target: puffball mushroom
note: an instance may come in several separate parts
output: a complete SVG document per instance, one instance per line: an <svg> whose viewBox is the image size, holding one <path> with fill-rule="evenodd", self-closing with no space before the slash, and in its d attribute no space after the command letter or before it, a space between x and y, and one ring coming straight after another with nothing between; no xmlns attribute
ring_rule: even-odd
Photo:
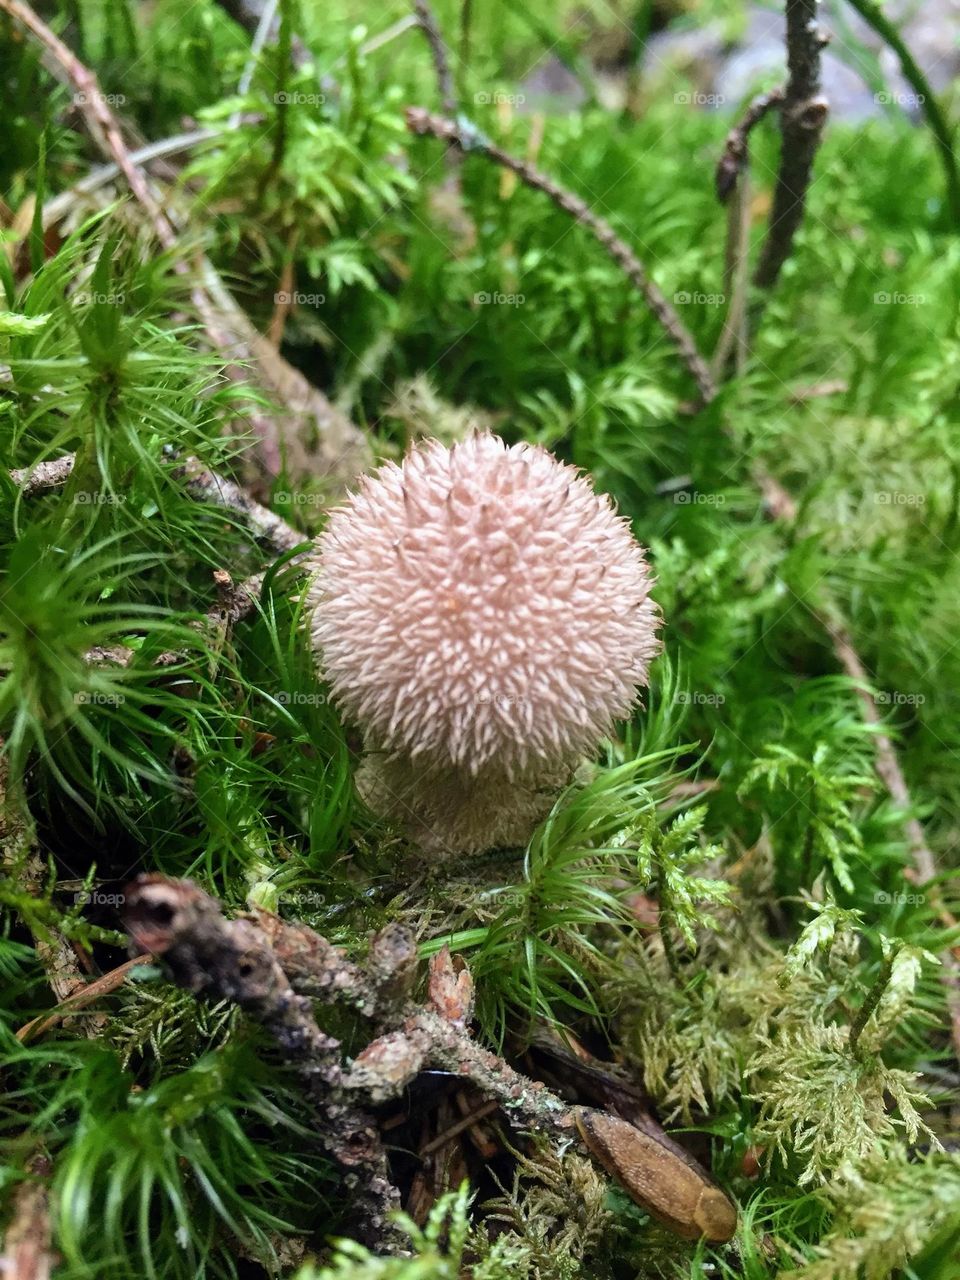
<svg viewBox="0 0 960 1280"><path fill-rule="evenodd" d="M659 612L649 595L652 580L643 551L607 496L596 494L589 479L539 446L508 445L492 434L482 432L449 447L433 440L419 443L400 464L385 464L334 511L318 541L306 597L314 644L336 703L363 731L367 757L357 782L372 808L402 821L424 849L464 853L524 841L578 764L633 707L657 651Z"/></svg>

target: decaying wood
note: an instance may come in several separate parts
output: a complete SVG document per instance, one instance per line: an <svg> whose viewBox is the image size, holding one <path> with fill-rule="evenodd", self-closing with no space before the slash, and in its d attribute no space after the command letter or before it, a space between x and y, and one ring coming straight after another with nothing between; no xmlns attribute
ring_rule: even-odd
<svg viewBox="0 0 960 1280"><path fill-rule="evenodd" d="M386 1213L398 1201L375 1120L366 1108L396 1099L425 1071L438 1070L465 1082L480 1102L465 1119L424 1142L434 1152L496 1106L509 1125L519 1133L540 1135L559 1149L580 1141L576 1112L541 1082L528 1078L474 1040L469 1029L474 989L467 965L444 948L430 960L426 1000L420 1005L410 998L415 975L416 950L412 933L395 923L373 937L366 961L358 963L303 924L290 924L264 911L227 922L217 903L192 883L154 875L139 877L125 892L125 922L137 949L163 957L178 985L211 998L232 1000L266 1026L285 1055L297 1067L317 1104L321 1140L332 1156L358 1177L356 1197L365 1236L388 1248ZM612 1169L639 1202L651 1207L645 1177L656 1179L658 1208L692 1237L706 1231L719 1240L723 1229L715 1196L724 1201L727 1224L736 1211L695 1161L673 1145L620 1120L621 1134L637 1134L623 1169ZM369 1018L373 1039L350 1063L344 1060L338 1042L318 1028L308 998L351 1007ZM656 1175L642 1153L654 1149Z"/></svg>
<svg viewBox="0 0 960 1280"><path fill-rule="evenodd" d="M124 920L138 949L164 958L177 984L197 994L233 1001L265 1027L289 1062L296 1068L319 1108L321 1142L341 1167L351 1194L358 1237L373 1246L398 1251L401 1241L390 1214L400 1206L399 1194L390 1180L384 1148L374 1118L359 1106L345 1085L339 1042L319 1029L308 997L295 993L263 930L250 918L224 919L216 902L190 882L154 876L141 876L125 891Z"/></svg>
<svg viewBox="0 0 960 1280"><path fill-rule="evenodd" d="M48 1183L51 1171L50 1161L45 1155L37 1154L28 1163L27 1176L14 1193L12 1218L6 1230L0 1262L0 1271L6 1280L49 1280L58 1258L53 1252Z"/></svg>

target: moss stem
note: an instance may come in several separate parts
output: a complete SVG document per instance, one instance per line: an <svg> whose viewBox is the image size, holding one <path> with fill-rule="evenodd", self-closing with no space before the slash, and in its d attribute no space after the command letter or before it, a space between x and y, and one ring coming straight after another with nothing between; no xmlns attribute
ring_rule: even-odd
<svg viewBox="0 0 960 1280"><path fill-rule="evenodd" d="M860 1038L871 1016L876 1009L889 982L896 953L895 949L891 948L890 953L885 957L876 980L869 990L859 1011L850 1029L849 1046L851 1052L859 1061L863 1061L864 1055L859 1045Z"/></svg>

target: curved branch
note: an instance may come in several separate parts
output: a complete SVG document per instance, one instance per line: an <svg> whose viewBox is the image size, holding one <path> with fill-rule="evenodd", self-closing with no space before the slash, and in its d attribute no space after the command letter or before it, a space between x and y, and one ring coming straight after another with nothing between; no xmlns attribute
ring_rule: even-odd
<svg viewBox="0 0 960 1280"><path fill-rule="evenodd" d="M590 232L639 291L671 340L694 379L705 403L712 400L717 392L714 379L692 336L659 288L650 278L642 263L606 220L598 215L579 197L563 188L530 164L506 152L469 125L432 114L420 107L407 107L406 112L407 128L417 135L428 135L456 146L462 151L478 154L515 173L524 184L547 195L557 206Z"/></svg>

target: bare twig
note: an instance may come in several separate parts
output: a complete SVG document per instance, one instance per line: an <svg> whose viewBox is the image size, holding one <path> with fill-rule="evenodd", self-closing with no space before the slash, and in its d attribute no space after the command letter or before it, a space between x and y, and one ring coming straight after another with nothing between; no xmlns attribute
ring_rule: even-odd
<svg viewBox="0 0 960 1280"><path fill-rule="evenodd" d="M834 614L818 611L817 616L830 638L839 662L845 673L855 682L864 718L875 730L873 739L875 750L877 772L898 808L908 812L913 808L910 793L891 739L881 728L881 720L874 697L870 690L871 681L854 646L853 639L846 625ZM904 826L919 879L923 882L931 880L937 875L935 859L927 844L922 825L916 817L906 819Z"/></svg>
<svg viewBox="0 0 960 1280"><path fill-rule="evenodd" d="M250 497L237 483L206 468L195 458L189 457L175 469L174 474L185 478L187 491L195 498L224 508L241 516L254 534L276 552L282 554L290 551L305 541L305 535L295 529L276 513Z"/></svg>
<svg viewBox="0 0 960 1280"><path fill-rule="evenodd" d="M693 338L665 296L648 275L642 263L606 220L594 213L582 199L561 187L526 161L512 155L466 124L434 115L419 107L408 107L406 111L407 126L414 134L431 136L455 146L465 153L478 154L515 173L526 185L547 195L557 206L590 232L638 290L671 340L694 379L704 401L710 401L717 392L713 377Z"/></svg>
<svg viewBox="0 0 960 1280"><path fill-rule="evenodd" d="M728 299L723 328L711 361L711 371L718 384L722 379L733 349L737 350L736 370L739 374L746 361L748 344L747 321L747 302L749 287L750 190L749 169L744 164L728 204L728 222L725 252L724 289Z"/></svg>
<svg viewBox="0 0 960 1280"><path fill-rule="evenodd" d="M384 1208L395 1198L378 1133L370 1117L356 1108L358 1096L376 1104L398 1097L424 1069L439 1069L471 1084L485 1101L497 1104L506 1120L518 1133L540 1133L558 1147L579 1141L591 1153L579 1122L584 1109L570 1107L546 1086L517 1072L503 1058L478 1045L468 1030L473 1006L473 982L461 957L451 957L446 946L431 960L426 1002L419 1005L409 1000L416 954L413 936L396 924L375 935L366 964L359 966L305 925L290 925L266 913L227 922L217 904L190 882L142 875L126 892L126 924L138 948L165 957L177 982L188 989L235 1001L270 1029L284 1053L298 1067L317 1102L326 1146L345 1167L360 1171L363 1212L376 1215L377 1231L382 1231ZM656 1197L680 1177L697 1192L690 1219L671 1223L682 1235L710 1231L696 1214L705 1203L722 1204L723 1240L735 1226L734 1208L693 1160L659 1133L617 1122L643 1149L642 1158L634 1145L612 1171L639 1202L657 1212ZM370 1017L379 1033L348 1065L341 1061L339 1045L316 1027L306 996L347 1004ZM354 1156L357 1140L364 1158ZM599 1124L603 1113L590 1112Z"/></svg>
<svg viewBox="0 0 960 1280"><path fill-rule="evenodd" d="M117 117L109 105L95 74L80 61L28 4L18 0L0 0L0 9L24 26L43 48L46 63L55 74L62 72L74 89L74 102L83 115L98 147L114 161L136 199L148 213L161 243L167 249L172 248L176 238L170 222L152 195L143 174L130 160Z"/></svg>
<svg viewBox="0 0 960 1280"><path fill-rule="evenodd" d="M500 1105L494 1101L489 1101L476 1108L444 1130L435 1138L421 1146L418 1153L422 1158L442 1149L465 1131L472 1128L476 1123L497 1111Z"/></svg>
<svg viewBox="0 0 960 1280"><path fill-rule="evenodd" d="M75 1016L76 1012L105 995L110 994L121 986L132 969L150 962L150 957L140 956L131 959L93 980L76 987L63 999L53 1013L36 1017L21 1027L16 1034L16 1038L24 1043L41 1035L67 1018Z"/></svg>
<svg viewBox="0 0 960 1280"><path fill-rule="evenodd" d="M241 517L255 536L278 554L286 554L304 542L306 538L270 509L255 501L236 483L208 469L196 458L188 457L176 466L172 474L185 480L185 488L195 498L221 507ZM226 570L218 569L212 573L219 601L193 626L212 637L219 652L233 625L249 616L254 611L262 589L264 573L257 573L236 584ZM33 467L15 469L9 473L26 496L65 485L74 468L75 454L66 454L57 459L39 463ZM91 648L84 656L91 665L129 666L137 652L127 645ZM163 667L179 664L185 655L170 651L157 656L153 665ZM295 563L302 557L294 556L289 563Z"/></svg>
<svg viewBox="0 0 960 1280"><path fill-rule="evenodd" d="M235 482L208 469L196 457L188 457L176 463L172 471L173 476L184 479L187 491L195 498L224 508L242 517L254 535L278 554L284 554L305 541L305 536L268 508L254 500ZM29 468L17 468L10 472L11 479L20 486L24 496L32 496L40 492L65 485L75 466L75 454L69 453L52 460L40 462Z"/></svg>
<svg viewBox="0 0 960 1280"><path fill-rule="evenodd" d="M786 35L789 78L780 111L782 143L779 170L767 234L755 275L755 284L768 288L774 285L790 252L795 234L801 222L814 159L828 112L828 104L821 87L821 50L828 40L817 22L819 0L786 0Z"/></svg>
<svg viewBox="0 0 960 1280"><path fill-rule="evenodd" d="M419 26L423 32L430 49L436 73L442 108L447 115L453 115L457 109L457 101L450 69L447 49L440 30L438 21L429 0L413 0L413 5Z"/></svg>
<svg viewBox="0 0 960 1280"><path fill-rule="evenodd" d="M784 98L783 89L774 89L755 98L742 119L729 133L715 173L716 194L720 202L728 204L727 235L725 254L725 291L729 299L722 332L710 364L712 375L719 384L722 380L735 345L737 353L736 368L739 374L745 364L749 351L749 324L748 315L750 204L749 157L749 134L772 108L779 108Z"/></svg>
<svg viewBox="0 0 960 1280"><path fill-rule="evenodd" d="M348 1186L353 1186L352 1200L358 1236L371 1246L396 1250L400 1247L399 1234L389 1215L400 1206L399 1193L390 1181L385 1153L375 1120L359 1108L342 1086L343 1072L339 1042L319 1029L308 998L296 994L262 931L249 919L224 920L217 903L188 881L170 881L161 877L141 876L125 891L124 919L138 949L164 957L179 985L196 993L234 1002L267 1028L285 1057L297 1068L322 1117L320 1136L325 1148L344 1170Z"/></svg>
<svg viewBox="0 0 960 1280"><path fill-rule="evenodd" d="M717 197L723 204L737 188L738 179L748 162L748 141L750 132L772 108L781 106L784 98L784 89L777 88L754 98L741 120L728 134L722 155L718 163L715 177Z"/></svg>
<svg viewBox="0 0 960 1280"><path fill-rule="evenodd" d="M371 455L363 433L340 412L260 335L223 285L209 260L201 255L197 261L201 282L192 290L192 299L209 338L227 362L226 373L236 381L249 381L248 361L256 366L263 388L283 399L290 412L282 430L276 415L252 413L249 420L261 439L260 448L263 465L270 474L278 474L285 462L291 475L301 468L319 473L334 487L342 487L367 467ZM115 164L138 204L142 207L160 244L171 252L176 246L175 214L159 200L125 144L121 124L102 91L95 75L78 59L24 0L0 0L0 9L22 24L43 47L45 64L54 76L74 89L74 100L99 150ZM317 464L308 468L306 440L314 441L310 461ZM177 270L186 275L189 266L181 261Z"/></svg>

